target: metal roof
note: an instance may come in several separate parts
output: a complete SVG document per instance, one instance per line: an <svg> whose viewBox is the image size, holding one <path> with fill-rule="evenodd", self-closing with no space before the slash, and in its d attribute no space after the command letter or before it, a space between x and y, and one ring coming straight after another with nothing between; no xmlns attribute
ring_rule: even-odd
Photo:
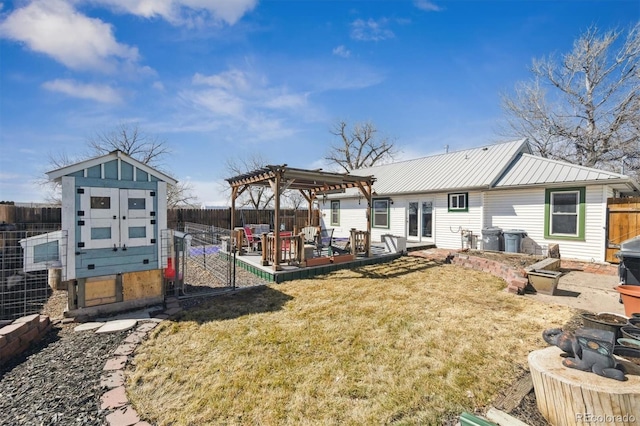
<svg viewBox="0 0 640 426"><path fill-rule="evenodd" d="M452 152L351 171L351 175L373 175L376 179L375 190L376 194L394 194L432 192L448 190L483 188L490 188L520 153L531 151L525 139L515 141L495 144L487 146Z"/></svg>
<svg viewBox="0 0 640 426"><path fill-rule="evenodd" d="M517 158L498 181L494 187L499 188L533 185L550 184L568 184L589 182L596 183L604 183L621 182L628 183L631 188L637 185L627 176L612 172L587 167L541 157L534 155L523 153Z"/></svg>

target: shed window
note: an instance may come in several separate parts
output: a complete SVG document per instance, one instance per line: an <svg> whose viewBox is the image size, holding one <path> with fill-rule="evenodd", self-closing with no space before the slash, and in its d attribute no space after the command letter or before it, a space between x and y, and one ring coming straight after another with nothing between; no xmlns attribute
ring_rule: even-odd
<svg viewBox="0 0 640 426"><path fill-rule="evenodd" d="M129 227L128 231L129 237L130 238L142 238L146 237L146 227L142 226L138 227Z"/></svg>
<svg viewBox="0 0 640 426"><path fill-rule="evenodd" d="M109 209L111 208L110 203L110 197L109 197L92 196L90 200L90 205L91 209Z"/></svg>
<svg viewBox="0 0 640 426"><path fill-rule="evenodd" d="M58 241L50 241L50 242L39 244L34 246L34 263L37 263L51 261L55 261L59 259L59 248Z"/></svg>
<svg viewBox="0 0 640 426"><path fill-rule="evenodd" d="M91 230L91 240L111 239L111 228L109 227L92 227Z"/></svg>
<svg viewBox="0 0 640 426"><path fill-rule="evenodd" d="M585 208L584 209L585 188L569 188L556 190L550 189L546 190L545 199L546 203L545 220L545 237L562 238L573 238L580 239L584 238Z"/></svg>
<svg viewBox="0 0 640 426"><path fill-rule="evenodd" d="M378 228L389 228L389 199L379 199L377 200L373 200L372 204L373 216L372 226Z"/></svg>
<svg viewBox="0 0 640 426"><path fill-rule="evenodd" d="M331 201L331 225L334 226L338 226L340 223L340 201L338 200L335 200Z"/></svg>
<svg viewBox="0 0 640 426"><path fill-rule="evenodd" d="M468 193L453 193L448 195L448 211L461 211L468 212Z"/></svg>
<svg viewBox="0 0 640 426"><path fill-rule="evenodd" d="M128 201L128 209L131 210L145 210L146 206L145 198L129 198Z"/></svg>

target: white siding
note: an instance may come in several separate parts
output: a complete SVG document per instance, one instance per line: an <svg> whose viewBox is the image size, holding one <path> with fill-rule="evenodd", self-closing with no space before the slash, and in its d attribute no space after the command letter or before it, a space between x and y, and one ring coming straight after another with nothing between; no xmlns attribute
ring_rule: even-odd
<svg viewBox="0 0 640 426"><path fill-rule="evenodd" d="M448 212L448 195L445 193L435 195L434 212L434 231L435 243L438 248L451 249L462 249L461 230L472 231L474 235L480 235L482 215L482 192L468 192L468 203L469 207L468 212Z"/></svg>
<svg viewBox="0 0 640 426"><path fill-rule="evenodd" d="M609 192L600 185L586 187L585 226L585 241L550 239L544 239L545 197L545 188L496 191L485 192L485 199L484 226L495 226L503 229L521 229L527 231L528 237L524 242L523 248L526 252L539 254L545 251L549 244L559 243L561 257L602 262L605 255L604 247L606 207L606 194Z"/></svg>

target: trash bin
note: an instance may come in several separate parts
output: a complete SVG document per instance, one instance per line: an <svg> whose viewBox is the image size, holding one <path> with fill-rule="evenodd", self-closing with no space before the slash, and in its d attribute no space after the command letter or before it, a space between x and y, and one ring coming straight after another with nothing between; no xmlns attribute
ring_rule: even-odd
<svg viewBox="0 0 640 426"><path fill-rule="evenodd" d="M619 278L621 284L632 285L640 285L640 236L635 237L624 241L620 244L620 251L615 255L621 260L618 269Z"/></svg>
<svg viewBox="0 0 640 426"><path fill-rule="evenodd" d="M526 231L522 230L513 229L511 230L504 230L505 252L516 253L520 253L521 242L523 238L527 236Z"/></svg>
<svg viewBox="0 0 640 426"><path fill-rule="evenodd" d="M486 227L482 229L483 250L498 251L502 250L502 246L501 242L503 238L503 233L501 228L495 227Z"/></svg>

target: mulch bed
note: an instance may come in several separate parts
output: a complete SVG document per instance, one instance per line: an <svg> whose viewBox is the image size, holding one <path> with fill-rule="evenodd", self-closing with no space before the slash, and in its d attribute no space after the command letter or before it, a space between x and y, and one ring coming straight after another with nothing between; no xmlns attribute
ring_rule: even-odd
<svg viewBox="0 0 640 426"><path fill-rule="evenodd" d="M74 332L73 329L77 324L57 325L38 344L0 368L0 424L13 425L106 425L106 413L100 410L100 401L103 391L100 387L100 376L106 361L129 332L98 334L91 332Z"/></svg>

